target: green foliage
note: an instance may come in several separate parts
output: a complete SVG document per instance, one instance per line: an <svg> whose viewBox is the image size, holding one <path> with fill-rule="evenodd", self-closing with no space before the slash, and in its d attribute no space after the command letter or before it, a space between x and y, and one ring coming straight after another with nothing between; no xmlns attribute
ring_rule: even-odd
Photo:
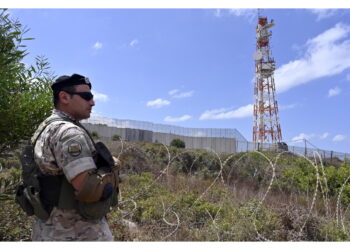
<svg viewBox="0 0 350 250"><path fill-rule="evenodd" d="M170 146L172 146L178 148L185 148L185 142L183 140L176 138L177 139L173 139L170 144Z"/></svg>
<svg viewBox="0 0 350 250"><path fill-rule="evenodd" d="M36 62L34 66L27 66L21 62L28 53L23 42L32 38L23 38L28 29L22 27L22 24L17 20L11 20L7 10L0 10L0 87L0 115L1 119L0 128L0 153L17 146L20 140L28 138L32 135L37 126L44 118L48 116L52 108L52 102L50 86L53 80L53 75L49 71L49 64L46 58L42 57L36 57Z"/></svg>
<svg viewBox="0 0 350 250"><path fill-rule="evenodd" d="M98 133L95 131L93 131L90 133L91 135L94 139L98 139L99 137Z"/></svg>
<svg viewBox="0 0 350 250"><path fill-rule="evenodd" d="M330 220L320 226L320 230L322 235L324 235L324 240L327 241L349 241L350 239L350 238L349 234L344 231L334 220Z"/></svg>
<svg viewBox="0 0 350 250"><path fill-rule="evenodd" d="M0 204L1 202L0 211L0 241L26 241L30 240L31 231L33 220L34 219L27 216L14 201L14 191L21 180L22 176L22 172L19 166L20 163L18 158L13 157L6 159L0 157L0 162L4 167L0 172Z"/></svg>
<svg viewBox="0 0 350 250"><path fill-rule="evenodd" d="M148 172L143 172L141 175L133 174L127 177L123 182L127 183L128 188L129 189L125 190L125 195L124 199L135 197L137 194L137 198L142 199L148 199L149 197L156 196L163 193L163 192L167 192L165 190L161 188L160 184L155 181L154 180L153 174L152 174Z"/></svg>
<svg viewBox="0 0 350 250"><path fill-rule="evenodd" d="M22 173L20 167L20 163L18 159L6 159L0 158L0 163L3 167L0 171L0 199L1 201L14 199L13 198L13 194L16 187L21 180L22 176Z"/></svg>
<svg viewBox="0 0 350 250"><path fill-rule="evenodd" d="M223 171L224 183L218 176L220 169L220 162L217 155L203 150L185 150L172 147L167 148L161 144L139 143L127 143L121 155L123 166L119 208L108 214L108 221L116 240L123 241L255 241L263 240L282 241L339 241L350 240L347 230L350 226L345 204L342 204L342 222L334 222L334 213L336 198L350 172L348 165L342 163L339 167L329 166L325 167L325 177L319 167L320 181L324 182L322 177L328 178L328 190L317 190L328 193L330 213L326 214L322 198L317 199L313 210L309 211L312 195L316 182L316 174L315 167L303 157L281 156L276 167L275 188L261 204L261 198L269 183L272 169L267 159L257 153L229 155L219 155L222 163L226 162ZM0 176L6 183L5 199L1 200L0 217L0 240L29 240L32 218L27 217L13 201L13 184L20 175L20 169L9 166L16 166L16 158L12 156L6 159L0 159L0 163L6 166ZM350 196L350 185L346 184L343 189L342 202L347 203ZM125 222L126 220L137 224L137 230L131 229ZM267 154L268 159L273 159L274 154ZM246 181L245 185L241 185L242 181ZM317 196L322 197L320 192ZM170 158L172 163L168 164Z"/></svg>
<svg viewBox="0 0 350 250"><path fill-rule="evenodd" d="M283 168L275 183L274 188L278 187L284 191L289 192L295 192L295 191L304 193L313 192L315 191L317 178L316 174L316 170L315 166L303 158L295 158L291 165L291 166ZM341 164L339 168L331 165L324 167L324 173L323 173L321 165L316 166L318 168L318 172L320 180L320 183L323 187L323 192L328 194L329 196L337 198L337 197L343 186L343 192L341 198L342 202L346 204L350 204L350 184L349 180L345 183L346 179L350 176L350 166L346 164Z"/></svg>
<svg viewBox="0 0 350 250"><path fill-rule="evenodd" d="M308 191L312 191L315 189L316 185L316 172L312 165L308 164L303 164L299 163L301 164L297 164L292 168L287 168L282 171L282 175L280 179L280 181L287 185L287 188L290 190L294 188L304 192Z"/></svg>
<svg viewBox="0 0 350 250"><path fill-rule="evenodd" d="M3 158L0 158L0 166L2 166L2 168L7 169L14 168L19 169L21 168L21 164L19 160L20 159L15 158L11 158L7 159Z"/></svg>
<svg viewBox="0 0 350 250"><path fill-rule="evenodd" d="M112 141L119 141L121 139L120 135L115 134L115 135L112 136Z"/></svg>
<svg viewBox="0 0 350 250"><path fill-rule="evenodd" d="M0 241L30 241L31 237L31 233L33 221L33 217L29 217L20 209L18 205L14 203L13 199L5 201L1 200L0 213Z"/></svg>
<svg viewBox="0 0 350 250"><path fill-rule="evenodd" d="M179 170L184 173L188 173L193 174L198 172L198 175L205 176L213 176L217 174L220 169L220 165L219 161L217 157L214 153L203 150L186 150L175 147L169 147L168 151L164 145L157 143L146 143L148 144L143 144L141 150L146 153L147 157L152 160L153 163L162 167L166 167L169 162L169 152L171 157L171 169L175 170Z"/></svg>

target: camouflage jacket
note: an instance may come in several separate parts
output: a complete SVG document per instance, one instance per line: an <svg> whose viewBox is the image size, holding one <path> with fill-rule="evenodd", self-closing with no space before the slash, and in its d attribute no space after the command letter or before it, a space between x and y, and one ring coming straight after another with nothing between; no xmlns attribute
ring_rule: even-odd
<svg viewBox="0 0 350 250"><path fill-rule="evenodd" d="M93 158L95 151L94 145L84 129L68 121L56 121L49 124L41 134L36 143L34 150L34 158L42 173L53 175L60 175L64 174L69 182L79 174L85 171L96 168ZM84 240L91 241L112 241L113 237L105 218L95 221L89 221L83 220L76 210L65 210L55 207L52 211L48 220L44 221L37 218L33 226L32 241L80 241ZM58 110L53 110L52 115L45 120L39 127L33 136L32 141L42 129L45 121L55 118L64 118L77 122L67 114Z"/></svg>

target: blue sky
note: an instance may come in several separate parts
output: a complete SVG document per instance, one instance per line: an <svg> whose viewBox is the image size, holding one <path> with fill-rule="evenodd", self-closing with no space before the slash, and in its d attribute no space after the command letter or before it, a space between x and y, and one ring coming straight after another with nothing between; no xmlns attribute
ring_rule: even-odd
<svg viewBox="0 0 350 250"><path fill-rule="evenodd" d="M255 30L257 19L257 9L20 9L9 9L13 18L17 18L31 29L26 36L36 38L26 42L30 54L24 62L30 64L35 56L42 55L47 57L56 75L79 73L90 77L97 102L93 114L112 118L137 120L195 128L237 128L247 140L252 140L252 116L255 42ZM289 143L293 140L305 138L321 149L350 153L350 117L349 113L350 87L350 9L263 9L260 14L273 20L276 25L272 28L271 49L277 65L275 76L283 140Z"/></svg>

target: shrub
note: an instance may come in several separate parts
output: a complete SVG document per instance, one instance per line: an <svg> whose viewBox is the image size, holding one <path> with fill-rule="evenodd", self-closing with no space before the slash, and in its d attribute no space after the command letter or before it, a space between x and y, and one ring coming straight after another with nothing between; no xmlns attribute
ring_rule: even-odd
<svg viewBox="0 0 350 250"><path fill-rule="evenodd" d="M42 57L36 57L36 66L27 65L22 61L28 53L26 45L22 43L26 40L32 40L32 38L24 38L25 34L28 30L17 20L11 20L9 12L5 9L0 10L0 85L0 115L1 119L0 128L0 153L10 150L17 147L21 140L28 138L32 135L36 128L42 120L50 114L52 107L52 97L50 86L53 81L53 74L49 71L49 64L46 58Z"/></svg>
<svg viewBox="0 0 350 250"><path fill-rule="evenodd" d="M177 139L173 139L170 144L170 146L172 146L178 148L185 148L185 142L183 140L176 138Z"/></svg>
<svg viewBox="0 0 350 250"><path fill-rule="evenodd" d="M98 133L96 131L92 131L91 134L91 135L94 139L98 139L99 137Z"/></svg>
<svg viewBox="0 0 350 250"><path fill-rule="evenodd" d="M28 217L21 209L18 204L14 203L13 199L9 200L1 200L0 213L0 241L29 241L31 238L31 234L33 219L35 217Z"/></svg>
<svg viewBox="0 0 350 250"><path fill-rule="evenodd" d="M122 138L118 135L116 134L112 136L112 140L114 141L118 141Z"/></svg>

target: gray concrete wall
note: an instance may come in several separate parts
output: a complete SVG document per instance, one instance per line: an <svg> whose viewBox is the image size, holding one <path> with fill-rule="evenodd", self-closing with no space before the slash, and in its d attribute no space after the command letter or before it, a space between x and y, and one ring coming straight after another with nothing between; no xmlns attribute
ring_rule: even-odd
<svg viewBox="0 0 350 250"><path fill-rule="evenodd" d="M158 142L166 145L170 145L171 141L177 138L182 140L185 142L186 148L191 149L203 149L220 153L236 153L236 138L228 138L206 137L196 137L182 136L174 134L166 133L160 133L147 130L124 128L110 127L106 125L96 124L83 123L84 127L90 131L90 132L95 131L102 138L111 139L115 135L119 135L123 140L132 141Z"/></svg>

